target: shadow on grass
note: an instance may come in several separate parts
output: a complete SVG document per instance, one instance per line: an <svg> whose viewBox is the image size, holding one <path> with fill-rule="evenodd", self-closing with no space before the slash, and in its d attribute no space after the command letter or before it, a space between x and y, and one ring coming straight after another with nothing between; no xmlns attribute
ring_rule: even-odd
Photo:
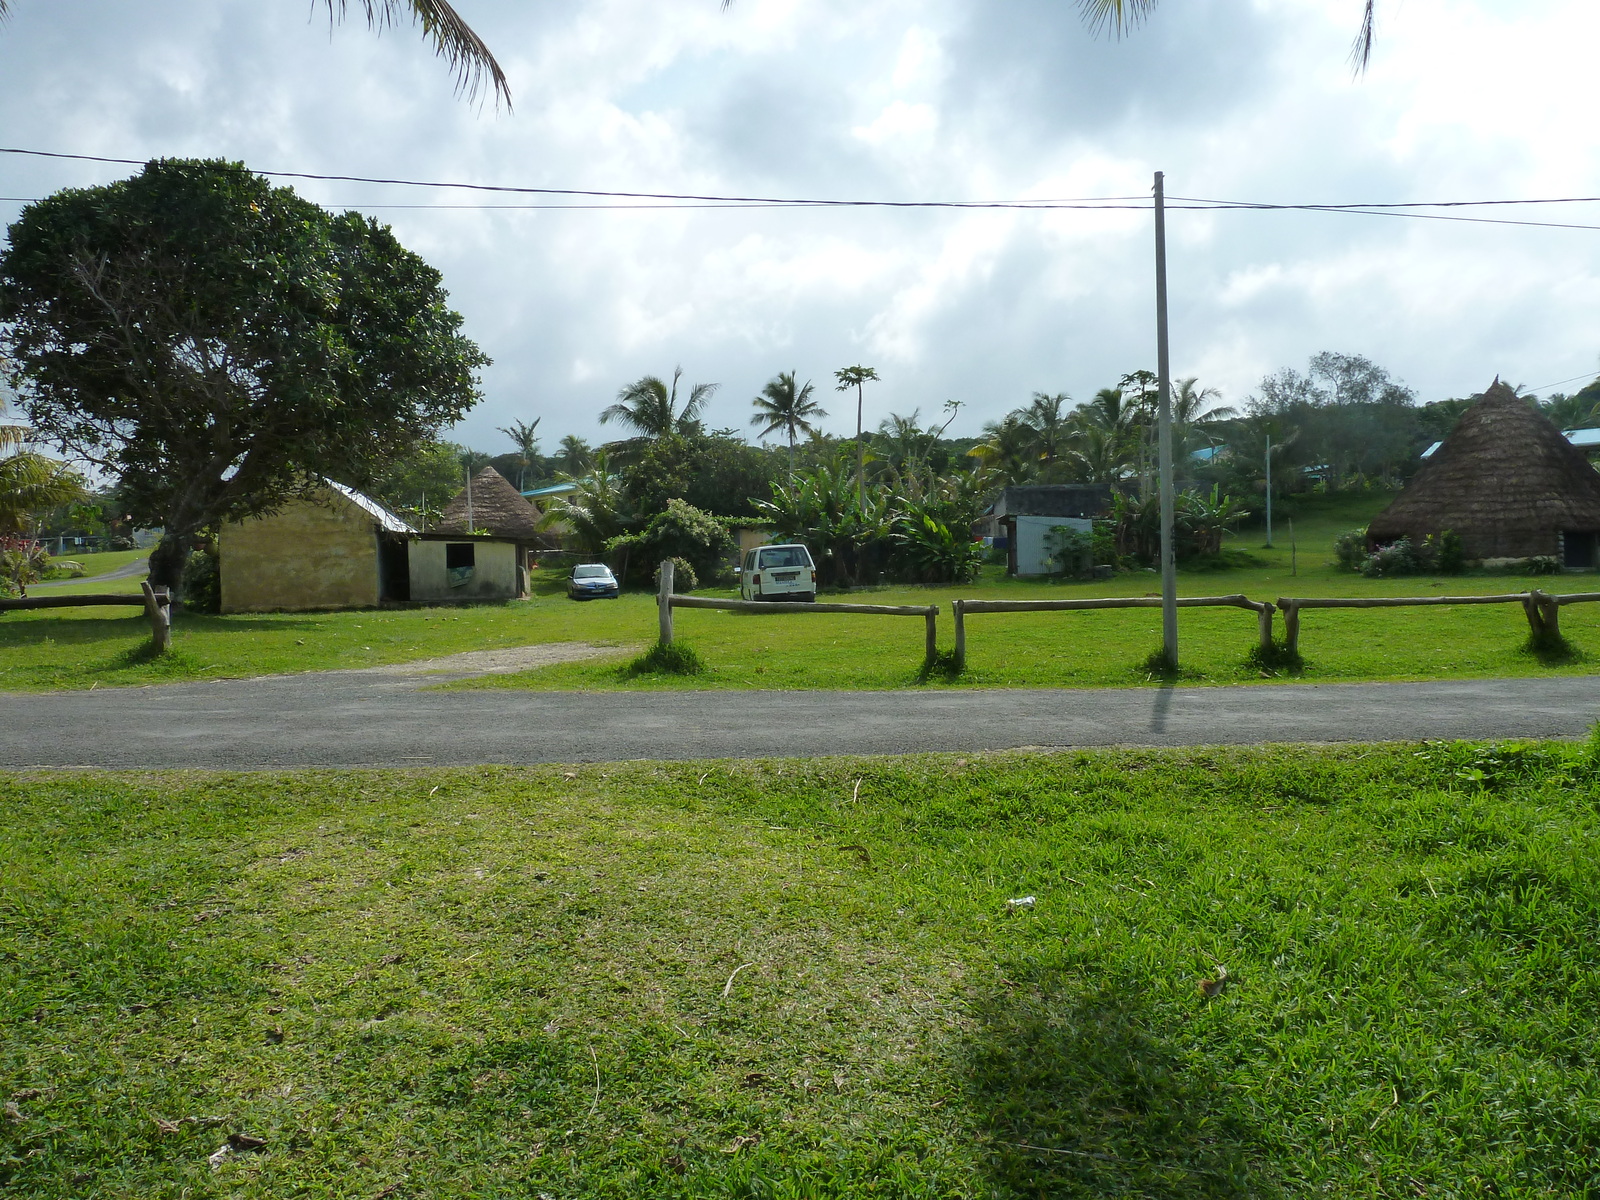
<svg viewBox="0 0 1600 1200"><path fill-rule="evenodd" d="M1586 661L1588 656L1580 649L1558 633L1554 634L1530 634L1520 649L1521 653L1532 657L1545 666L1561 666L1578 664Z"/></svg>
<svg viewBox="0 0 1600 1200"><path fill-rule="evenodd" d="M1025 1196L1102 1196L1273 1197L1281 1194L1268 1169L1270 1149L1244 1114L1243 1103L1225 1084L1162 1040L1159 1017L1136 998L1108 991L1080 996L1051 985L1019 986L981 1000L974 1011L977 1027L966 1064L973 1113L993 1147L987 1166L995 1194Z"/></svg>
<svg viewBox="0 0 1600 1200"><path fill-rule="evenodd" d="M964 675L965 669L958 661L954 650L937 652L932 661L925 660L919 668L915 676L915 681L921 685L934 680L941 680L947 682L958 682Z"/></svg>
<svg viewBox="0 0 1600 1200"><path fill-rule="evenodd" d="M1244 659L1247 668L1268 676L1282 674L1301 675L1307 666L1298 651L1290 651L1284 642L1274 641L1269 649L1265 649L1258 644L1251 649Z"/></svg>

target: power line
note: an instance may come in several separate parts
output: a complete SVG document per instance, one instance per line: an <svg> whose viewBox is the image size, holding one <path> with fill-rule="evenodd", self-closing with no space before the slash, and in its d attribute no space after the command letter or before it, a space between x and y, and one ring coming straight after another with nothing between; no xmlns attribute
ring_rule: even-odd
<svg viewBox="0 0 1600 1200"><path fill-rule="evenodd" d="M476 191L502 194L581 197L626 203L495 205L438 204L434 205L368 204L349 207L378 209L505 210L571 210L705 208L833 208L1065 210L1150 210L1151 204L1142 197L1124 196L992 201L873 200L776 197L532 187L333 174L263 170L255 173L274 178ZM1174 197L1168 208L1191 211L1306 211L1549 228L1600 230L1600 225L1519 220L1416 212L1418 208L1502 206L1600 202L1600 197L1584 197L1349 204L1287 204ZM4 147L0 153L121 165L144 165L143 160Z"/></svg>

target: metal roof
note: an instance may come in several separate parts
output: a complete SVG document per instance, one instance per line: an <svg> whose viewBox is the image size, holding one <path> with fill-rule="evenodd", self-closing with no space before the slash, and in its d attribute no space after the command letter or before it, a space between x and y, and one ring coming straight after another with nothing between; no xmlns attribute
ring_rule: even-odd
<svg viewBox="0 0 1600 1200"><path fill-rule="evenodd" d="M1570 444L1581 449L1587 449L1593 447L1600 447L1600 428L1585 428L1574 430L1562 431L1564 435ZM1436 441L1422 451L1420 457L1424 459L1430 459L1444 442Z"/></svg>
<svg viewBox="0 0 1600 1200"><path fill-rule="evenodd" d="M324 480L328 486L374 518L382 531L394 533L416 533L417 531L403 520L369 497L345 485L331 480Z"/></svg>

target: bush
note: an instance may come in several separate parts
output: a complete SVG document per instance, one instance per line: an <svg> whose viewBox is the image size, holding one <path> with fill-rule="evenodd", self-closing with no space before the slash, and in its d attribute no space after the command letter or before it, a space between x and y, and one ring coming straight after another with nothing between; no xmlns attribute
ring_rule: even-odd
<svg viewBox="0 0 1600 1200"><path fill-rule="evenodd" d="M624 674L630 676L654 673L658 674L695 675L706 670L703 662L693 648L682 642L663 644L658 642L648 651L633 660L624 669Z"/></svg>
<svg viewBox="0 0 1600 1200"><path fill-rule="evenodd" d="M1367 577L1388 577L1421 573L1425 568L1410 538L1402 538L1394 542L1380 547L1365 559L1360 572Z"/></svg>
<svg viewBox="0 0 1600 1200"><path fill-rule="evenodd" d="M674 557L670 559L674 566L674 580L673 587L674 593L686 593L694 591L698 585L698 578L691 564L682 558ZM661 571L658 563L652 578L655 586L659 592Z"/></svg>
<svg viewBox="0 0 1600 1200"><path fill-rule="evenodd" d="M1447 529L1440 532L1437 537L1428 539L1434 544L1437 572L1445 574L1460 574L1465 566L1465 550L1460 535L1452 530Z"/></svg>
<svg viewBox="0 0 1600 1200"><path fill-rule="evenodd" d="M652 579L660 561L667 558L682 560L692 567L691 576L697 580L713 580L721 572L724 558L734 547L734 542L723 523L713 516L679 499L668 500L666 509L651 520L642 532L609 539L605 548L613 559L626 555L625 571L632 581L642 583Z"/></svg>
<svg viewBox="0 0 1600 1200"><path fill-rule="evenodd" d="M1363 571L1368 558L1366 531L1362 529L1352 529L1336 535L1333 546L1336 563L1340 568L1354 572Z"/></svg>
<svg viewBox="0 0 1600 1200"><path fill-rule="evenodd" d="M185 565L180 586L180 591L184 606L189 612L220 613L220 567L217 554L210 551L196 550L191 553Z"/></svg>

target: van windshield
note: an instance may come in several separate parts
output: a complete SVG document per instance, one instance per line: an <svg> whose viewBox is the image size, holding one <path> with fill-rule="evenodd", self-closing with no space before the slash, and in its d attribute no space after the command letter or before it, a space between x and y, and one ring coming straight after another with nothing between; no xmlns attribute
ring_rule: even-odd
<svg viewBox="0 0 1600 1200"><path fill-rule="evenodd" d="M762 550L760 556L760 566L767 569L793 567L810 567L809 556L803 547L783 547L781 548Z"/></svg>

